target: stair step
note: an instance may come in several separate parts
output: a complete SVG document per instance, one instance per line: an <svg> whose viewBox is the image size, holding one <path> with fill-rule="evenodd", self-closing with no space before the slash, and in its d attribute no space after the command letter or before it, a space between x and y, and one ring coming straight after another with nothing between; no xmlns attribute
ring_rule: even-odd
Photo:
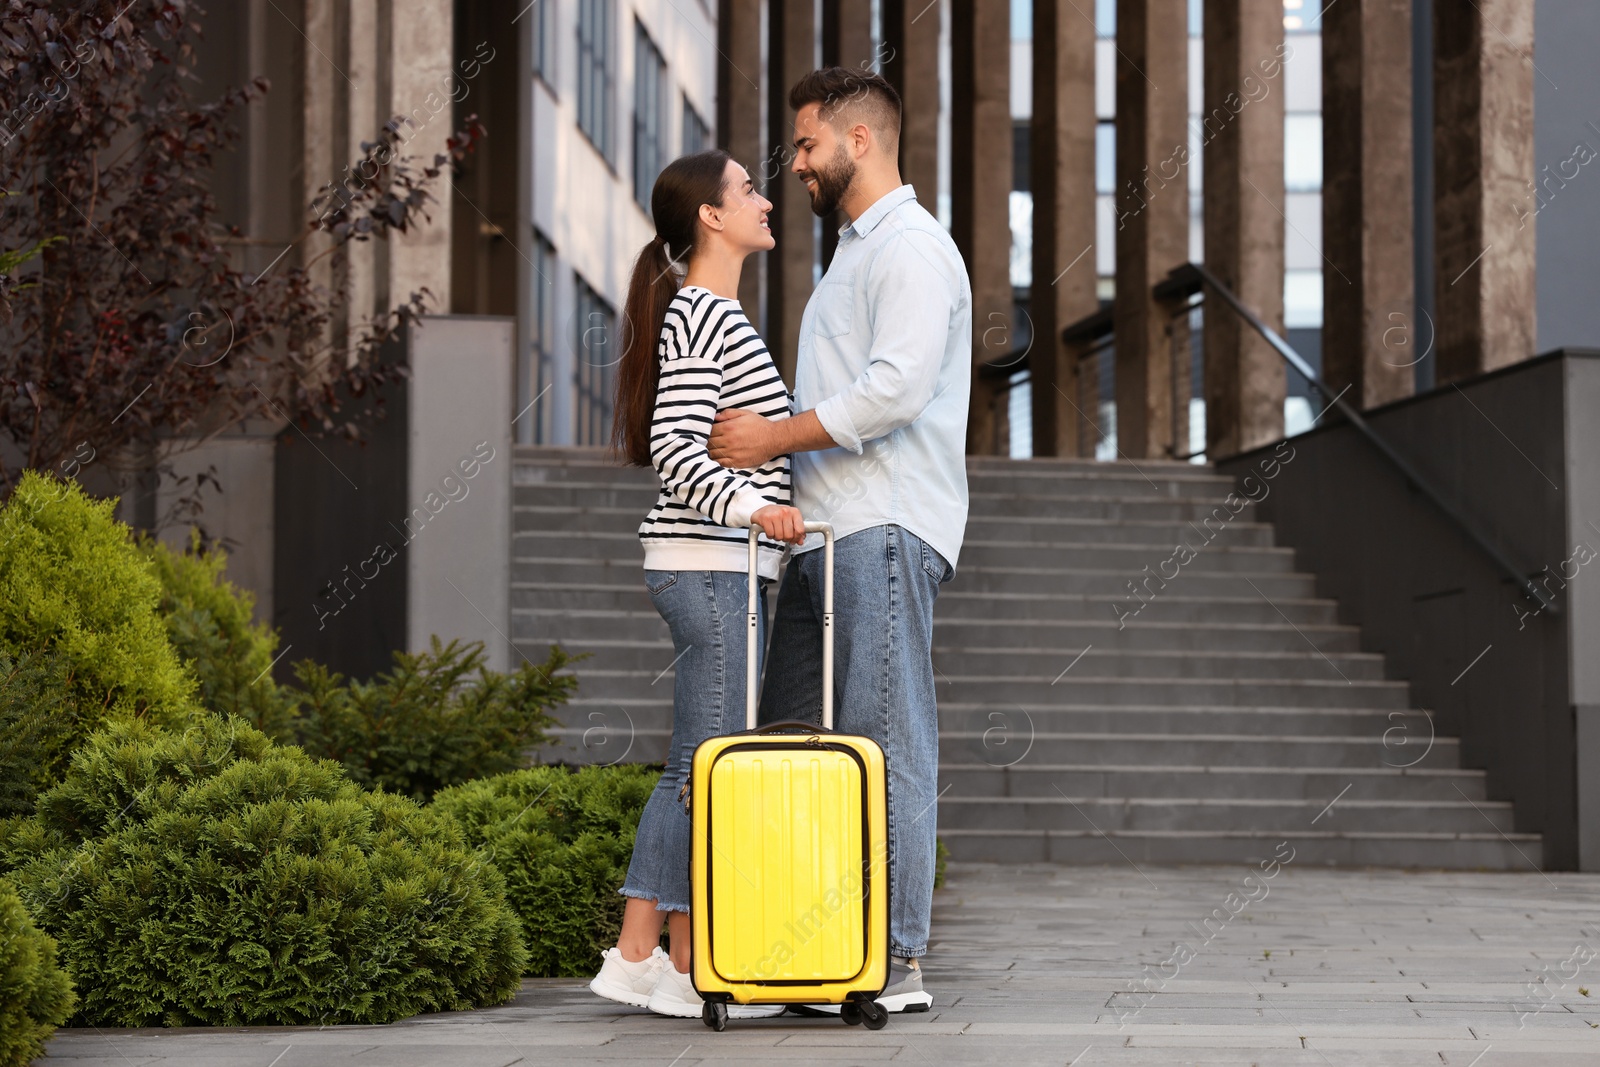
<svg viewBox="0 0 1600 1067"><path fill-rule="evenodd" d="M1005 709L946 703L939 708L942 762L995 768L1020 765L1037 735L1066 736L1094 739L1122 737L1140 741L1151 736L1216 736L1271 740L1332 738L1374 742L1381 757L1371 765L1380 771L1419 766L1441 738L1420 712L1370 709L1085 706ZM642 691L646 695L616 700L580 695L556 713L556 718L574 727L605 720L609 713L616 712L635 727L669 731L673 721L673 677L666 673Z"/></svg>
<svg viewBox="0 0 1600 1067"><path fill-rule="evenodd" d="M1022 755L1021 747L1006 757L1019 759L1008 767L976 762L950 762L942 756L939 771L942 804L956 805L963 797L996 796L1148 797L1274 798L1287 801L1327 803L1335 798L1361 800L1485 801L1484 772L1479 770L1384 767L1326 767L1313 765L1294 767L1110 765L1081 763L1043 764ZM999 758L1003 748L991 745L988 754Z"/></svg>
<svg viewBox="0 0 1600 1067"><path fill-rule="evenodd" d="M1131 616L1145 613L1140 605L1157 604L1167 595L1178 592L1197 597L1256 595L1270 603L1280 598L1303 599L1315 596L1315 577L1305 573L1213 573L1183 571L1174 579L1164 583L1152 578L1147 586L1138 575L1116 570L1016 567L961 567L947 587L950 591L1100 594L1120 597L1122 609Z"/></svg>
<svg viewBox="0 0 1600 1067"><path fill-rule="evenodd" d="M1185 650L1210 653L1308 653L1313 645L1327 655L1358 652L1359 631L1352 627L1306 624L1297 628L1281 622L1277 625L1214 625L1204 628L1188 624L1155 623L1119 628L1108 612L1105 618L1086 620L1019 622L966 619L935 619L934 635L936 648L1008 647L1034 649L1074 650L1092 646L1092 654L1104 651L1136 652ZM518 642L603 644L615 641L669 641L667 625L654 610L602 610L531 607L519 610L512 638Z"/></svg>
<svg viewBox="0 0 1600 1067"><path fill-rule="evenodd" d="M1349 832L1416 832L1461 833L1514 830L1511 804L1482 801L1353 800L1347 796L1328 809L1332 797L1290 803L1280 798L1198 797L1107 797L1089 796L963 797L957 804L950 793L940 800L939 828L985 830L1094 830L1105 833L1132 831L1202 832L1221 826L1233 831L1293 832L1312 827Z"/></svg>
<svg viewBox="0 0 1600 1067"><path fill-rule="evenodd" d="M1026 761L1043 764L1094 763L1122 766L1132 764L1164 766L1191 764L1256 767L1313 766L1348 768L1374 768L1399 760L1393 748L1385 748L1380 736L1279 736L1162 733L1142 735L1127 733L1061 733L1036 730L1027 749ZM988 757L995 760L1016 758L995 745L993 734L941 729L941 755L952 762L971 763ZM1417 764L1417 768L1454 769L1459 767L1459 740L1440 736Z"/></svg>
<svg viewBox="0 0 1600 1067"><path fill-rule="evenodd" d="M935 669L951 676L988 675L1044 679L1056 685L1065 680L1069 671L1098 677L1185 678L1200 680L1249 678L1324 680L1330 678L1373 681L1383 679L1383 656L1359 652L1322 652L1303 642L1300 648L1286 651L1200 650L1123 650L1095 645L1085 648L1023 648L933 647Z"/></svg>
<svg viewBox="0 0 1600 1067"><path fill-rule="evenodd" d="M1485 833L1350 833L1308 830L1208 832L1125 831L1102 835L1091 832L1004 830L941 830L952 860L1013 863L1046 862L1075 865L1170 864L1222 864L1252 866L1277 854L1280 842L1293 849L1293 865L1472 870L1531 870L1543 861L1540 835Z"/></svg>
<svg viewBox="0 0 1600 1067"><path fill-rule="evenodd" d="M1165 595L1125 622L1126 630L1149 624L1171 624L1280 623L1287 620L1298 626L1308 623L1331 624L1337 622L1335 601L1315 598L1273 598L1270 603L1251 591L1249 597L1206 597L1182 594ZM1023 621L1056 621L1111 620L1113 624L1129 612L1127 596L1106 595L979 592L953 588L954 581L940 593L936 608L936 619L994 618L996 614Z"/></svg>
<svg viewBox="0 0 1600 1067"><path fill-rule="evenodd" d="M1115 703L1181 705L1274 705L1316 707L1334 703L1345 706L1406 709L1407 685L1397 681L1318 679L1095 677L1070 673L1054 685L1046 679L1024 677L951 675L936 672L937 699L961 702L985 702L997 709L1033 704L1053 698L1065 704ZM630 695L656 678L658 670L605 670L586 667L579 676L586 695L611 698Z"/></svg>
<svg viewBox="0 0 1600 1067"><path fill-rule="evenodd" d="M1071 649L1092 646L1096 650L1163 650L1184 649L1239 652L1308 650L1312 645L1326 653L1359 651L1359 630L1354 627L1309 623L1293 626L1282 620L1274 623L1210 623L1202 627L1191 623L1143 622L1137 620L1120 628L1108 612L1106 618L1081 620L1014 620L935 618L934 643L940 647L977 646Z"/></svg>
<svg viewBox="0 0 1600 1067"><path fill-rule="evenodd" d="M1190 543L1197 547L1209 540L1207 532L1219 532L1235 522L1251 522L1254 518L1254 506L1246 503L1237 510L1230 509L1219 500L1186 496L1093 496L1085 494L1018 495L1014 494L969 492L969 514L998 517L1056 518L1107 521L1163 521L1195 524Z"/></svg>

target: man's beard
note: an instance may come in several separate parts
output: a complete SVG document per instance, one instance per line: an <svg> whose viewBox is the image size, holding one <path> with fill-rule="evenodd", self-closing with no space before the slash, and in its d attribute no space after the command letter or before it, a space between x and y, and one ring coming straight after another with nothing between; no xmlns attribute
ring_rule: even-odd
<svg viewBox="0 0 1600 1067"><path fill-rule="evenodd" d="M806 175L816 180L816 187L811 193L811 207L815 215L826 218L835 211L853 181L857 167L845 150L844 145L839 145L833 159L825 166L815 168Z"/></svg>

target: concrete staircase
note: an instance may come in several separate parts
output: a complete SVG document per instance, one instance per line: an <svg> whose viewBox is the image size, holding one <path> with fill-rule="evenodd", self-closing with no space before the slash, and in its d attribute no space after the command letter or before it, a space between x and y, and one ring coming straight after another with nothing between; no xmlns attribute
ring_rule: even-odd
<svg viewBox="0 0 1600 1067"><path fill-rule="evenodd" d="M1335 602L1315 597L1314 581L1245 506L1164 587L1152 577L1142 609L1129 584L1165 568L1180 537L1199 546L1203 521L1233 488L1231 480L1189 463L970 459L971 515L958 573L937 602L934 652L941 721L939 833L956 859L1082 863L1251 862L1289 841L1298 863L1525 870L1542 860L1539 836L1514 833L1511 804L1487 799L1483 773L1460 767L1458 742L1408 701L1407 683L1386 679L1383 656L1361 651L1359 629L1337 623ZM582 684L546 761L662 761L670 738L673 651L643 587L636 527L655 496L651 472L614 467L599 450L523 448L517 454L512 607L515 642L535 662L552 642L591 656L575 669Z"/></svg>

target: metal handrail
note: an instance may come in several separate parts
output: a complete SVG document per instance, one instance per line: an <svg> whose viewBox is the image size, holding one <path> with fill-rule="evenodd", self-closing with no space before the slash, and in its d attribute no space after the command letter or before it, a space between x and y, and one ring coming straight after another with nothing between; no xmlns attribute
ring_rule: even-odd
<svg viewBox="0 0 1600 1067"><path fill-rule="evenodd" d="M1345 389L1335 394L1295 350L1208 270L1203 265L1190 263L1172 272L1168 279L1181 282L1178 277L1181 271L1191 271L1267 341L1279 355L1325 398L1331 398L1328 405L1337 409L1405 478L1423 496L1456 525L1460 532L1518 584L1521 589L1554 615L1560 615L1560 608L1547 593L1523 572L1460 511L1429 483L1417 469L1371 428L1356 408L1343 400Z"/></svg>

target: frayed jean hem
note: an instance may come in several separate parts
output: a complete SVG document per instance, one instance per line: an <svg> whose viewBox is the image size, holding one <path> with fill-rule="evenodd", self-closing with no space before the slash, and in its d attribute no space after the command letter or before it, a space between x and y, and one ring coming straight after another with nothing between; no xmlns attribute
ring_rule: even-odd
<svg viewBox="0 0 1600 1067"><path fill-rule="evenodd" d="M688 904L664 903L659 900L659 894L629 887L625 885L617 892L626 897L656 901L656 910L663 912L676 912L688 914L690 910Z"/></svg>

